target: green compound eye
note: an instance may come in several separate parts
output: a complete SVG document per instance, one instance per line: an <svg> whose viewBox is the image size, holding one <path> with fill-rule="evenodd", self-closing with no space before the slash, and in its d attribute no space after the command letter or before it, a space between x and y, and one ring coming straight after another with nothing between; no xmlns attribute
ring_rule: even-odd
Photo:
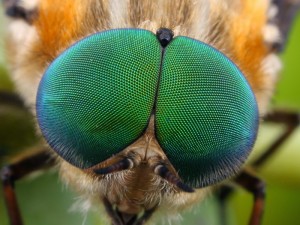
<svg viewBox="0 0 300 225"><path fill-rule="evenodd" d="M258 125L258 114L256 101L251 89L241 72L227 57L215 49L201 42L185 37L177 37L166 47L162 67L161 77L156 105L156 131L158 140L171 163L178 171L179 175L185 183L193 187L200 187L213 184L228 177L238 170L247 157L255 141Z"/></svg>
<svg viewBox="0 0 300 225"><path fill-rule="evenodd" d="M172 40L168 36L160 35L164 40L159 42L157 37L149 31L137 29L117 29L94 34L76 43L54 60L45 73L40 83L37 98L37 117L42 133L51 147L68 162L80 168L88 168L100 163L121 151L144 134L152 114L155 118L155 135L163 150L183 181L189 186L200 187L213 184L230 176L239 169L251 150L256 137L258 124L258 112L255 97L249 85L240 71L227 57L207 44L185 37L177 37Z"/></svg>
<svg viewBox="0 0 300 225"><path fill-rule="evenodd" d="M153 33L144 30L130 29L122 29L118 30L112 30L92 35L80 41L61 54L49 67L43 77L40 84L37 97L37 115L41 131L52 148L67 161L80 168L88 168L105 160L122 150L141 136L147 126L153 106L161 60L161 51L159 43Z"/></svg>

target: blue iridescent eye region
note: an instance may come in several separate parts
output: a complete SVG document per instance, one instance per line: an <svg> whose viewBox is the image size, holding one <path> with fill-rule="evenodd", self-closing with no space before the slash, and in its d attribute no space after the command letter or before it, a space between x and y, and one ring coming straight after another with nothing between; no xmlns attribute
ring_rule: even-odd
<svg viewBox="0 0 300 225"><path fill-rule="evenodd" d="M201 187L215 183L232 175L242 165L252 148L256 137L258 125L258 112L255 97L249 85L241 72L224 54L204 43L185 37L176 37L167 45L162 47L154 34L146 30L134 29L117 29L94 34L73 45L54 60L45 73L40 83L37 98L37 117L42 132L49 145L65 160L80 168L88 168L100 163L120 152L144 134L150 120L150 116L154 114L156 137L163 150L183 181L193 187Z"/></svg>
<svg viewBox="0 0 300 225"><path fill-rule="evenodd" d="M46 139L52 148L67 161L81 168L87 168L99 163L119 152L142 135L147 126L154 102L154 98L160 65L160 47L153 33L143 30L111 30L90 36L72 46L59 56L50 66L43 77L40 85L37 100L37 113L40 127Z"/></svg>
<svg viewBox="0 0 300 225"><path fill-rule="evenodd" d="M162 66L161 77L157 102L156 123L157 139L175 168L180 168L178 173L186 183L194 187L204 186L224 179L235 172L242 164L247 157L256 137L258 125L258 112L255 98L250 87L239 69L226 57L220 52L208 45L186 37L177 37L167 46ZM228 166L230 164L236 166Z"/></svg>

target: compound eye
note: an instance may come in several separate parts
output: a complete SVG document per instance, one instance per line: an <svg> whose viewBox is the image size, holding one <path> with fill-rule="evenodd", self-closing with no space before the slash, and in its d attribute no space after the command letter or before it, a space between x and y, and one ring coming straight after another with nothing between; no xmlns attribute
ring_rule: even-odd
<svg viewBox="0 0 300 225"><path fill-rule="evenodd" d="M158 141L181 178L185 183L193 187L201 187L213 184L231 176L239 169L247 157L252 148L257 135L258 123L258 111L255 97L249 85L241 72L234 63L223 54L207 44L185 37L177 37L166 47L162 65L161 78L157 97L155 117L156 134Z"/></svg>
<svg viewBox="0 0 300 225"><path fill-rule="evenodd" d="M161 47L154 34L148 31L135 29L116 29L94 34L76 43L54 60L45 73L40 83L37 96L37 117L42 133L49 144L59 155L72 164L80 168L87 168L95 165L118 153L142 135L147 126L154 102L161 59Z"/></svg>

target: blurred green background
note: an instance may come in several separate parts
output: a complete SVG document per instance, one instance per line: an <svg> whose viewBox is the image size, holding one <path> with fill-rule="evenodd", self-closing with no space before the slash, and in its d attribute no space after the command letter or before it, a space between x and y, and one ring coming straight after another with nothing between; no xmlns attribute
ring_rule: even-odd
<svg viewBox="0 0 300 225"><path fill-rule="evenodd" d="M67 224L78 225L101 224L101 216L93 212L86 216L70 210L72 205L77 199L75 194L69 190L60 182L56 171L50 171L40 175L27 178L16 183L16 190L22 214L26 225L54 225ZM270 159L258 173L267 183L267 195L265 213L262 225L300 225L300 128L293 135L282 147L281 151ZM300 17L298 17L290 36L286 51L281 56L284 66L273 103L273 107L287 110L300 112L300 49L299 45L300 39ZM0 106L0 166L6 158L7 151L31 146L35 141L31 124L32 118L22 110L12 106ZM213 195L211 197L192 210L183 214L182 224L188 224L217 225L221 223L218 212L218 203ZM227 206L229 225L246 225L249 217L252 204L252 196L243 190L237 189L234 195L230 197ZM252 158L260 154L282 130L282 126L270 124L261 127L255 150ZM3 51L3 41L1 38L0 45L0 90L14 91L12 82L8 79ZM2 195L0 198L0 225L7 225L8 221ZM4 31L2 22L3 22L2 10L0 7L0 32L2 37Z"/></svg>

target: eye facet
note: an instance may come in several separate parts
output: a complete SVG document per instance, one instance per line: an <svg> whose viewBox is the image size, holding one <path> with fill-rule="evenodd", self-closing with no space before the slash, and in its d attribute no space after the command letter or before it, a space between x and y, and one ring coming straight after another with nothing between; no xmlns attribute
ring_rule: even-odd
<svg viewBox="0 0 300 225"><path fill-rule="evenodd" d="M49 67L41 80L37 97L37 115L41 131L52 148L67 161L80 168L88 168L105 160L122 150L138 138L146 128L152 111L160 67L161 55L160 45L154 34L146 30L128 29L112 30L92 35L80 41L61 54Z"/></svg>
<svg viewBox="0 0 300 225"><path fill-rule="evenodd" d="M230 176L238 169L245 160L251 150L255 140L258 126L258 113L256 101L253 92L239 69L223 54L206 44L186 37L177 37L166 47L162 65L161 77L156 105L155 119L157 138L166 155L185 183L193 187L200 187L213 184Z"/></svg>

